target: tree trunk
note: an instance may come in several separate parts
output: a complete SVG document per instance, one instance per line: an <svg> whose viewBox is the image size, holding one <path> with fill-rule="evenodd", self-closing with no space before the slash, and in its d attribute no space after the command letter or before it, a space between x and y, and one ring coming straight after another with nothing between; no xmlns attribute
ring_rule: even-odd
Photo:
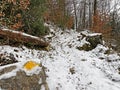
<svg viewBox="0 0 120 90"><path fill-rule="evenodd" d="M76 1L74 0L72 0L74 12L75 24L75 28L77 31L78 27L78 21L77 14Z"/></svg>
<svg viewBox="0 0 120 90"><path fill-rule="evenodd" d="M96 26L97 21L96 23L97 10L97 0L94 0L94 5L93 10L94 8L93 17L93 27Z"/></svg>
<svg viewBox="0 0 120 90"><path fill-rule="evenodd" d="M44 41L44 40L39 38L39 37L32 36L28 34L17 31L15 31L7 29L0 29L0 38L6 39L6 37L8 41L9 39L9 43L6 44L11 44L12 45L20 43L21 44L26 46L29 45L39 47L46 47L50 44Z"/></svg>

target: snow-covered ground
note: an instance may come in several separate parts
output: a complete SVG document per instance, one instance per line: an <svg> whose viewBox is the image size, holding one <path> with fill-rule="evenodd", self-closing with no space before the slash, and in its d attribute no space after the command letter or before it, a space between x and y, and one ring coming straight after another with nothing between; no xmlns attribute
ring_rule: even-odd
<svg viewBox="0 0 120 90"><path fill-rule="evenodd" d="M50 90L120 90L120 75L118 69L120 65L120 57L115 52L112 54L105 54L106 50L109 48L102 45L99 45L94 49L90 51L81 51L75 48L78 46L80 46L87 42L84 38L82 40L82 36L80 34L73 30L69 31L68 30L64 31L59 30L59 29L55 31L51 28L52 34L45 37L50 41L51 46L50 51L43 51L28 49L25 47L19 47L21 48L6 46L0 46L0 53L5 53L10 54L11 52L19 62L15 64L17 65L17 69L9 73L0 76L0 79L5 78L7 78L16 75L15 73L19 70L24 68L22 67L27 61L32 60L39 63L42 63L43 66L46 67L47 81ZM0 70L1 69L6 66L0 66ZM36 72L37 71L32 71L31 74ZM52 39L48 39L48 37L52 37ZM39 70L41 69L36 69Z"/></svg>

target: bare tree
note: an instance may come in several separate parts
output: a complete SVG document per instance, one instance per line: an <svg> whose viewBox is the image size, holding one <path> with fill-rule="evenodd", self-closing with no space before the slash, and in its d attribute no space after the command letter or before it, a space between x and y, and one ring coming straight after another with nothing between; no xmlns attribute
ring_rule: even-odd
<svg viewBox="0 0 120 90"><path fill-rule="evenodd" d="M72 0L73 8L74 14L75 24L74 22L75 26L76 31L78 27L78 22L77 9L77 5L76 7L77 4L75 0Z"/></svg>

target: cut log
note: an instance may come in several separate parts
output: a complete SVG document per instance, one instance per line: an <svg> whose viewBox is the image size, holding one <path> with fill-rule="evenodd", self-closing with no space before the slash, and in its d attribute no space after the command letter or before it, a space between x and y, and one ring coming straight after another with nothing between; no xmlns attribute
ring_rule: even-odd
<svg viewBox="0 0 120 90"><path fill-rule="evenodd" d="M14 44L15 43L21 43L21 44L26 46L27 45L35 46L40 47L46 47L50 44L49 43L42 39L38 37L33 36L22 32L10 30L11 29L0 29L0 38L1 38L5 39L6 37L9 42L10 43Z"/></svg>

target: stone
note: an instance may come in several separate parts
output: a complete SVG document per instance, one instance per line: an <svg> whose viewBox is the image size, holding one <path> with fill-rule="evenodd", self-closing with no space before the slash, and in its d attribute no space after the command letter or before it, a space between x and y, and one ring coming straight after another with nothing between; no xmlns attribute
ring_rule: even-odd
<svg viewBox="0 0 120 90"><path fill-rule="evenodd" d="M73 67L69 69L69 70L71 74L75 74L75 68Z"/></svg>
<svg viewBox="0 0 120 90"><path fill-rule="evenodd" d="M87 51L92 50L92 49L90 45L91 44L86 43L83 45L76 48L79 50L83 50Z"/></svg>
<svg viewBox="0 0 120 90"><path fill-rule="evenodd" d="M82 39L85 39L87 43L85 43L81 46L77 46L77 49L82 50L89 51L97 47L98 44L104 44L102 43L103 39L102 41L102 35L98 33L92 33L88 34L87 32L87 34L81 33L82 37Z"/></svg>
<svg viewBox="0 0 120 90"><path fill-rule="evenodd" d="M94 49L98 44L102 44L102 35L100 34L93 34L95 35L89 34L91 35L86 36L86 42L87 40L90 44L92 49Z"/></svg>
<svg viewBox="0 0 120 90"><path fill-rule="evenodd" d="M45 68L42 66L41 66L42 68L40 72L38 73L40 74L34 74L30 76L26 75L26 72L23 70L19 70L16 72L16 76L13 76L9 78L1 79L0 82L0 88L3 90L41 90L41 89L44 85L45 90L49 90L48 83L47 85L46 79ZM9 66L4 68L1 70L0 71L0 75L2 75L6 73L10 72L15 69L17 68L13 65L14 66Z"/></svg>

